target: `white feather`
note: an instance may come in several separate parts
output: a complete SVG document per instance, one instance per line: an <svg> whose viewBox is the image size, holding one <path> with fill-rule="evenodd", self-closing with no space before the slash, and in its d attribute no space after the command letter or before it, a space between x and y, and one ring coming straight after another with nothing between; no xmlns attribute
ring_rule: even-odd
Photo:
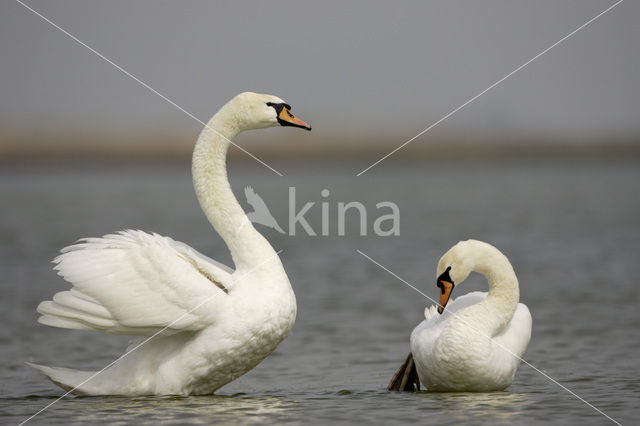
<svg viewBox="0 0 640 426"><path fill-rule="evenodd" d="M57 273L72 285L71 289L57 293L51 301L43 301L38 307L40 323L56 327L152 337L137 340L113 366L92 377L96 373L28 364L46 374L56 384L77 394L100 395L110 394L131 395L154 394L209 394L253 368L273 350L288 335L296 316L295 296L277 254L265 239L251 226L242 226L248 219L232 193L226 176L225 159L229 140L242 130L279 125L274 108L267 105L282 103L280 98L246 92L235 97L214 116L199 137L193 156L193 181L200 204L211 223L228 245L237 268L235 271L201 254L189 246L166 237L134 230L127 230L97 238L86 238L64 249L54 261ZM224 137L211 129L225 130Z"/></svg>
<svg viewBox="0 0 640 426"><path fill-rule="evenodd" d="M200 330L215 321L215 304L224 292L207 277L212 277L225 287L232 287L232 279L230 274L192 249L167 237L140 231L126 230L99 238L88 238L75 245L64 248L61 255L54 260L58 274L73 285L72 292L68 291L57 293L51 301L41 302L37 311L44 315L66 319L68 326L78 321L82 327L115 334L150 335L166 327L172 330ZM195 306L208 299L207 308L189 312ZM87 295L93 303L83 299L75 294Z"/></svg>
<svg viewBox="0 0 640 426"><path fill-rule="evenodd" d="M531 334L532 319L527 307L518 301L519 294L517 278L507 259L495 248L485 243L471 240L459 243L445 254L439 264L439 273L451 265L451 277L457 276L456 287L474 270L489 276L489 293L472 292L450 301L442 315L438 315L436 305L425 309L425 320L414 329L411 335L411 349L420 380L429 390L446 391L492 391L505 389L511 384L521 359L528 345Z"/></svg>

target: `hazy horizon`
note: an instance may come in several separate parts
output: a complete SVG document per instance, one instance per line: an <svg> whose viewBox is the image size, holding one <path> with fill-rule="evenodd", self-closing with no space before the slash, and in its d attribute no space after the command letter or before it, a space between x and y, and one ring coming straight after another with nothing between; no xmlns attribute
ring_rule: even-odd
<svg viewBox="0 0 640 426"><path fill-rule="evenodd" d="M292 104L296 113L315 126L310 140L336 139L359 140L375 137L391 148L409 139L613 4L609 1L527 2L523 1L463 2L368 2L330 3L296 2L84 2L67 0L55 2L33 1L26 3L205 122L231 96L246 89L277 94ZM573 140L601 138L640 140L640 87L637 71L640 65L639 3L625 1L437 126L410 146L454 139L564 138ZM49 143L65 144L62 134L84 137L89 145L133 135L174 134L189 148L202 125L136 82L16 2L4 2L0 14L0 130L5 129L0 144L9 144L11 138L28 140L30 135L52 135Z"/></svg>

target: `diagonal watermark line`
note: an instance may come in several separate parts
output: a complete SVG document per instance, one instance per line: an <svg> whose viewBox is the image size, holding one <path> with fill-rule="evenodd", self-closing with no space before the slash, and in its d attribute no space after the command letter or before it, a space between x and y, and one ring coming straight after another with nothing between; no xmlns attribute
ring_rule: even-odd
<svg viewBox="0 0 640 426"><path fill-rule="evenodd" d="M618 0L618 1L556 42L551 45L500 79L441 118L426 128L416 135L400 145L384 156L357 174L356 176L360 176L403 148L413 141L427 132L477 99L540 57L566 40L608 12L625 0Z"/></svg>
<svg viewBox="0 0 640 426"><path fill-rule="evenodd" d="M281 177L284 175L245 149L235 143L185 109L128 71L105 56L61 27L20 0L15 1L70 38L86 48L96 55L116 68L123 73L143 86L147 89L175 107L202 125L206 127L252 158Z"/></svg>
<svg viewBox="0 0 640 426"><path fill-rule="evenodd" d="M622 426L620 423L605 413L553 378L546 373L542 371L529 362L523 359L497 341L493 341L493 343L500 347L522 362L527 365L558 386L611 421L617 425ZM361 255L391 275L414 290L422 295L436 305L440 304L439 303L399 276L360 250L355 250ZM459 317L457 313L451 312L446 306L444 310L448 311L451 315L461 322L474 332L492 341L492 338L478 330L462 318Z"/></svg>
<svg viewBox="0 0 640 426"><path fill-rule="evenodd" d="M22 426L70 394L81 386L88 382L130 354L138 349L182 319L183 318L213 299L215 297L221 294L216 292L204 300L196 306L183 314L179 317L164 327L132 348L100 370L95 373L62 395L52 402L42 408L31 416L20 423L19 426ZM251 273L266 263L271 261L274 257L277 257L284 251L281 249L270 257L249 270L238 277L241 278Z"/></svg>

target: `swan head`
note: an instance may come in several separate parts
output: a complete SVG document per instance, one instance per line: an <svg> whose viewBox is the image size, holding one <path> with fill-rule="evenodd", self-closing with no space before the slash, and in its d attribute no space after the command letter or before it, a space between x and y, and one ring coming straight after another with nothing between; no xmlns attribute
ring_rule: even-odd
<svg viewBox="0 0 640 426"><path fill-rule="evenodd" d="M493 247L488 244L475 240L468 240L466 241L461 241L448 250L441 258L438 264L437 271L437 286L440 290L440 295L439 304L437 310L441 315L448 302L455 286L463 282L475 268L476 264L476 255L477 251L485 246Z"/></svg>
<svg viewBox="0 0 640 426"><path fill-rule="evenodd" d="M225 106L232 111L236 122L239 128L246 130L260 129L269 127L282 126L289 126L302 128L311 131L311 126L295 116L291 113L291 106L278 97L271 95L249 92L245 92L236 96Z"/></svg>

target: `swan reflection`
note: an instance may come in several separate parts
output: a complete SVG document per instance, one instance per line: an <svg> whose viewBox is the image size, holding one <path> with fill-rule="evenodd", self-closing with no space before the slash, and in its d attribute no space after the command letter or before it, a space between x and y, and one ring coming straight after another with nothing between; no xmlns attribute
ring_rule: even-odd
<svg viewBox="0 0 640 426"><path fill-rule="evenodd" d="M153 424L170 421L182 424L209 424L223 422L232 422L236 424L251 424L271 422L275 421L297 407L297 403L285 397L274 396L260 397L252 397L240 394L231 396L216 395L195 397L184 397L174 396L158 397L154 396L130 398L124 397L83 397L75 398L68 403L58 407L58 414L62 415L69 420L77 419L89 424L101 422L108 418L112 422L125 421L129 424L135 420L146 423ZM68 411L63 413L59 411Z"/></svg>
<svg viewBox="0 0 640 426"><path fill-rule="evenodd" d="M441 413L453 419L457 419L464 421L486 417L496 420L512 421L521 416L523 412L534 400L526 393L499 392L485 393L444 393L423 392L415 394L420 397L428 399L433 403L429 406L443 411Z"/></svg>

